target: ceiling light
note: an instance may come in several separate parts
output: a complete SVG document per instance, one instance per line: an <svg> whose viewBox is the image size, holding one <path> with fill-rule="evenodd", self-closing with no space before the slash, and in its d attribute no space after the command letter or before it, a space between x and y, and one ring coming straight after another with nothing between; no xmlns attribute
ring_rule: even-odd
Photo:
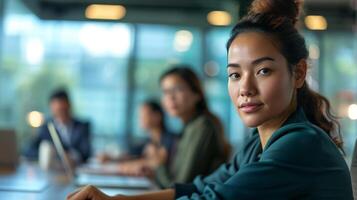
<svg viewBox="0 0 357 200"><path fill-rule="evenodd" d="M310 15L305 17L305 24L308 29L313 30L326 30L327 28L327 21L325 17L317 15Z"/></svg>
<svg viewBox="0 0 357 200"><path fill-rule="evenodd" d="M213 61L211 61L207 62L204 66L204 70L207 75L211 77L214 77L218 75L219 73L219 64L217 62Z"/></svg>
<svg viewBox="0 0 357 200"><path fill-rule="evenodd" d="M319 59L320 55L320 51L319 47L315 44L311 44L309 47L309 57L314 60L315 60Z"/></svg>
<svg viewBox="0 0 357 200"><path fill-rule="evenodd" d="M85 11L85 16L89 19L94 19L113 20L117 20L121 19L125 16L126 12L126 10L124 6L118 5L106 5L96 4L92 4L87 7Z"/></svg>
<svg viewBox="0 0 357 200"><path fill-rule="evenodd" d="M232 20L231 16L228 12L224 11L210 11L207 16L207 20L211 25L220 26L225 26L230 25Z"/></svg>
<svg viewBox="0 0 357 200"><path fill-rule="evenodd" d="M357 120L357 105L355 104L351 104L348 108L348 117L352 120Z"/></svg>
<svg viewBox="0 0 357 200"><path fill-rule="evenodd" d="M193 40L193 35L190 31L184 30L180 30L175 33L174 44L174 49L178 52L184 52L189 50L192 44Z"/></svg>
<svg viewBox="0 0 357 200"><path fill-rule="evenodd" d="M27 117L27 121L30 126L36 128L40 127L43 123L44 121L44 117L42 113L37 111L33 111L29 113L28 113Z"/></svg>

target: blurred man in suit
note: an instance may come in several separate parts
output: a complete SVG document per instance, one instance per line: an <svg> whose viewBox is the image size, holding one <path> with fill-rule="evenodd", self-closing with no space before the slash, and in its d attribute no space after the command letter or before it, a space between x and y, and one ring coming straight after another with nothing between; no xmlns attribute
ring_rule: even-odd
<svg viewBox="0 0 357 200"><path fill-rule="evenodd" d="M71 106L69 98L67 92L64 90L57 90L50 96L49 104L52 115L39 129L38 135L34 139L31 143L29 148L25 154L28 157L34 159L38 158L39 152L39 147L42 141L48 141L53 144L51 137L48 127L49 122L53 124L64 148L71 162L75 165L85 162L89 157L91 153L90 134L90 124L87 122L83 122L73 117L71 113Z"/></svg>

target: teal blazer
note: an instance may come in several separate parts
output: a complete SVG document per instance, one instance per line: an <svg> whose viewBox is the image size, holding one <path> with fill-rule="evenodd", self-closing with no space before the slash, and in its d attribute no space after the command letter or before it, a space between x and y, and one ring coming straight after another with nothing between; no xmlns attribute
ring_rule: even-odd
<svg viewBox="0 0 357 200"><path fill-rule="evenodd" d="M326 133L321 129L309 122L301 108L298 108L288 119L272 136L268 141L263 151L257 129L254 130L251 137L243 148L241 152L237 154L231 162L222 166L212 174L206 177L197 176L192 184L175 184L176 197L180 200L195 199L193 200L206 199L226 199L243 200L266 199L277 200L284 199L345 200L353 200L351 181L349 170L342 155L336 146Z"/></svg>

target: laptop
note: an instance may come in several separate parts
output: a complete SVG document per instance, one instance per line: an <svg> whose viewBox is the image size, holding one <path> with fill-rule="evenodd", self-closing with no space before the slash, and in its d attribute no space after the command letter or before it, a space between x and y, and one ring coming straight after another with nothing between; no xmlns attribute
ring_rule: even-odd
<svg viewBox="0 0 357 200"><path fill-rule="evenodd" d="M16 134L14 130L0 130L0 191L14 191L35 192L39 192L46 188L48 182L45 177L41 177L41 174L36 172L35 174L29 175L26 170L26 166L19 165L19 155L17 149Z"/></svg>
<svg viewBox="0 0 357 200"><path fill-rule="evenodd" d="M11 168L15 168L18 164L18 157L19 159L17 148L16 135L14 130L0 130L0 167Z"/></svg>
<svg viewBox="0 0 357 200"><path fill-rule="evenodd" d="M153 184L148 178L144 177L121 176L110 174L91 173L81 172L81 170L76 170L78 171L73 170L71 166L68 158L53 123L48 123L48 128L56 150L60 158L62 164L68 177L78 186L82 186L90 184L98 187L107 188L143 189L148 189L153 188Z"/></svg>
<svg viewBox="0 0 357 200"><path fill-rule="evenodd" d="M76 172L77 173L95 174L100 175L121 175L118 169L118 163L114 162L103 163L99 163L94 161L95 162L90 162L86 164L82 164L81 166L77 167Z"/></svg>
<svg viewBox="0 0 357 200"><path fill-rule="evenodd" d="M77 176L75 184L79 186L89 185L88 184L103 188L113 188L134 189L148 189L153 188L153 185L150 180L145 177L120 176L115 176L96 174L90 174L82 173Z"/></svg>

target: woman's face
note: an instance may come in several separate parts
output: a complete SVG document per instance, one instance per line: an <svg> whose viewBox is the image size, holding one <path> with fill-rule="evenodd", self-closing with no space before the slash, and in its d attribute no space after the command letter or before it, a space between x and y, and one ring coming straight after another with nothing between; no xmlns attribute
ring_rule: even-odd
<svg viewBox="0 0 357 200"><path fill-rule="evenodd" d="M229 94L243 122L249 127L257 127L273 120L278 120L281 115L288 109L292 102L296 83L294 78L288 70L287 61L280 52L276 43L269 37L262 33L250 32L239 34L234 40L231 45L228 52L228 64L227 69L229 78L228 85Z"/></svg>
<svg viewBox="0 0 357 200"><path fill-rule="evenodd" d="M139 114L140 124L141 128L145 129L146 130L160 126L160 122L159 115L155 112L147 105L143 105L140 107Z"/></svg>
<svg viewBox="0 0 357 200"><path fill-rule="evenodd" d="M200 99L199 95L193 92L185 81L177 75L169 75L164 78L161 82L161 88L163 93L162 98L162 103L166 111L172 116L178 117L184 120L190 118L192 114L196 113L196 104Z"/></svg>

